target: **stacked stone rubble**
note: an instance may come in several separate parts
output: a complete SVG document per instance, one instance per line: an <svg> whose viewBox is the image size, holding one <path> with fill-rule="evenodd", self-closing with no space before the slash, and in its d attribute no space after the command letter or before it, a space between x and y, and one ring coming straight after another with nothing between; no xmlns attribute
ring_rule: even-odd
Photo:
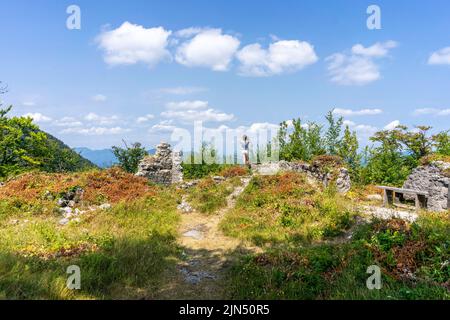
<svg viewBox="0 0 450 320"><path fill-rule="evenodd" d="M163 142L157 146L155 155L148 156L141 160L138 166L138 171L136 175L148 178L150 180L158 184L169 185L173 183L181 182L183 179L181 163L182 161L182 152L173 152L171 148L170 144Z"/></svg>
<svg viewBox="0 0 450 320"><path fill-rule="evenodd" d="M428 192L429 195L427 201L427 209L433 211L444 211L449 209L449 191L450 177L445 173L450 171L450 163L439 161L426 165L415 168L405 182L403 188Z"/></svg>
<svg viewBox="0 0 450 320"><path fill-rule="evenodd" d="M335 181L338 192L345 193L350 190L351 184L350 176L348 170L342 167L337 169L337 174L323 171L319 166L307 163L280 161L278 162L270 162L252 166L253 170L262 175L267 175L276 174L277 172L290 171L301 172L320 182L325 186L329 186L330 182Z"/></svg>

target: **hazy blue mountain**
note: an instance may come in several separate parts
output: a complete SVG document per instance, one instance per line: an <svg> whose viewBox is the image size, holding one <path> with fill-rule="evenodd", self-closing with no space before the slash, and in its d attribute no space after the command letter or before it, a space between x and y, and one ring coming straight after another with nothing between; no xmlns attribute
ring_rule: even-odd
<svg viewBox="0 0 450 320"><path fill-rule="evenodd" d="M72 149L83 157L89 160L93 163L102 168L112 167L111 166L117 163L117 159L114 155L111 149L105 149L95 150L84 147L79 147ZM152 149L148 150L149 154L154 154L156 150Z"/></svg>

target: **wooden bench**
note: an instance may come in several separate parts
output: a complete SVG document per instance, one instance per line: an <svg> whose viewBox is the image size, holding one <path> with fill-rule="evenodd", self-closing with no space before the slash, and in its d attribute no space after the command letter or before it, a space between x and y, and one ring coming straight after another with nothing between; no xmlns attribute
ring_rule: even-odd
<svg viewBox="0 0 450 320"><path fill-rule="evenodd" d="M428 192L416 190L399 188L386 186L376 186L383 190L383 204L385 207L391 205L395 203L399 203L404 200L404 194L410 194L414 195L415 199L415 207L417 211L423 208L427 208L427 202Z"/></svg>

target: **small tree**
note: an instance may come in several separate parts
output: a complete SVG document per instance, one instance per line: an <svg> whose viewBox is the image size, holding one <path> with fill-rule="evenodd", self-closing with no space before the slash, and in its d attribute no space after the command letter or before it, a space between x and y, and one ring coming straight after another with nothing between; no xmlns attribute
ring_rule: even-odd
<svg viewBox="0 0 450 320"><path fill-rule="evenodd" d="M117 159L121 168L128 172L132 173L136 173L138 168L139 162L149 153L141 145L139 142L133 143L130 148L125 141L123 141L125 148L114 146L112 148L113 152Z"/></svg>
<svg viewBox="0 0 450 320"><path fill-rule="evenodd" d="M348 165L352 179L357 181L360 179L359 174L360 173L362 156L358 153L359 145L357 137L356 132L351 132L347 125L345 128L343 137L337 152L339 156L343 159L346 164Z"/></svg>
<svg viewBox="0 0 450 320"><path fill-rule="evenodd" d="M416 126L416 131L409 131L406 126L399 126L393 130L393 134L397 136L398 140L402 142L406 146L406 150L410 153L414 160L418 160L423 157L429 155L432 151L432 140L427 136L428 132L431 128L430 126Z"/></svg>
<svg viewBox="0 0 450 320"><path fill-rule="evenodd" d="M328 129L325 135L326 150L328 155L336 155L340 144L340 137L342 129L343 122L343 118L341 116L336 120L334 116L334 109L329 111L325 117L328 123Z"/></svg>
<svg viewBox="0 0 450 320"><path fill-rule="evenodd" d="M450 130L446 130L448 131L441 132L437 134L432 137L433 144L436 153L441 155L450 156Z"/></svg>

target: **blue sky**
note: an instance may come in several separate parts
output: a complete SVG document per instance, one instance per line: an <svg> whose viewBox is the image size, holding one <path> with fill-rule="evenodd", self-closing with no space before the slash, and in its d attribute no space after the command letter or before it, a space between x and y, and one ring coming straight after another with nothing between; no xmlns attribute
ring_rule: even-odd
<svg viewBox="0 0 450 320"><path fill-rule="evenodd" d="M121 143L122 139L141 142L148 146L169 139L172 128L191 128L193 120L203 120L206 128L265 128L295 117L321 122L325 113L333 107L360 136L363 144L374 131L396 123L410 125L428 124L439 130L450 129L450 3L446 0L420 1L366 1L362 0L282 1L231 0L223 1L122 1L0 0L0 27L1 33L0 80L9 85L9 93L2 98L5 103L14 105L13 114L18 115L31 114L40 126L73 147L107 148ZM369 30L366 25L368 5L377 4L381 10L381 30ZM81 9L81 30L68 30L66 8L73 3Z"/></svg>

